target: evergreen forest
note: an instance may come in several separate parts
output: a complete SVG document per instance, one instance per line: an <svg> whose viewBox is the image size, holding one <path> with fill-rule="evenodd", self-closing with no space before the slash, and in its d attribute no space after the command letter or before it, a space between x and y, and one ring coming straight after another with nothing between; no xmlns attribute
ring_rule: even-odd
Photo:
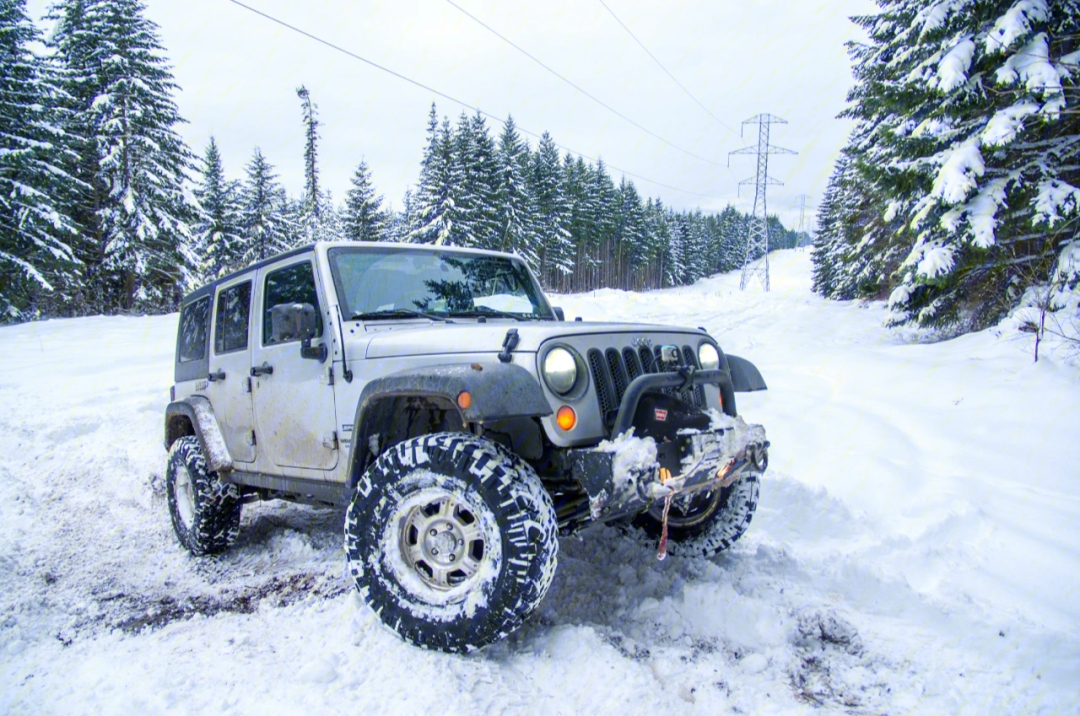
<svg viewBox="0 0 1080 716"><path fill-rule="evenodd" d="M300 197L287 194L270 159L256 146L238 176L227 173L215 138L197 153L186 145L176 130L184 122L174 98L177 90L156 25L146 17L143 0L61 0L51 5L45 33L28 18L25 0L0 0L0 323L79 315L175 311L185 291L256 261L317 240L398 241L494 249L522 255L549 291L581 291L605 286L637 290L679 285L742 266L749 217L730 207L717 214L674 209L653 198L643 198L629 179L614 180L604 164L561 153L549 133L531 147L510 117L495 130L480 116L440 117L432 104L418 181L395 210L379 195L366 162L359 156L349 189L338 202L321 183L318 160L320 125L318 104L305 87L296 88L297 116L279 120L296 123L297 152L304 155L304 188ZM770 238L773 248L794 247L800 238L772 217Z"/></svg>
<svg viewBox="0 0 1080 716"><path fill-rule="evenodd" d="M295 88L296 116L278 118L296 127L296 151L304 157L304 188L298 197L286 192L270 158L253 146L247 164L230 174L215 138L195 152L176 131L184 121L174 98L178 92L156 25L146 18L143 0L57 0L39 29L26 14L26 0L0 0L0 323L64 316L172 311L186 291L262 258L318 240L344 239L425 243L502 250L523 256L548 290L573 292L605 287L639 290L681 285L743 265L749 217L730 206L717 214L672 207L642 194L627 177L614 178L604 163L563 152L546 131L531 144L511 117L492 125L480 114L449 118L430 108L417 182L394 207L378 192L370 167L358 156L349 189L338 199L320 181L320 105L305 87ZM1080 64L1080 0L879 0L877 13L853 18L866 38L848 45L855 81L841 116L854 123L820 203L813 250L813 289L829 299L887 299L896 323L913 323L953 334L991 326L1019 305L1080 312L1080 112L1077 107ZM770 247L791 248L803 238L771 217Z"/></svg>

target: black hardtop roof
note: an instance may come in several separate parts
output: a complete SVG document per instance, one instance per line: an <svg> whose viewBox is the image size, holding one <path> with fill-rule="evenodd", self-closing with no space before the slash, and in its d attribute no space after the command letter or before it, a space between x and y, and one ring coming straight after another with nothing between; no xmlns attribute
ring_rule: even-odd
<svg viewBox="0 0 1080 716"><path fill-rule="evenodd" d="M219 284L226 282L243 274L254 271L261 267L285 258L303 255L314 251L315 244L311 244L284 252L249 265L212 281L185 295L182 301L183 306L206 295L212 295Z"/></svg>

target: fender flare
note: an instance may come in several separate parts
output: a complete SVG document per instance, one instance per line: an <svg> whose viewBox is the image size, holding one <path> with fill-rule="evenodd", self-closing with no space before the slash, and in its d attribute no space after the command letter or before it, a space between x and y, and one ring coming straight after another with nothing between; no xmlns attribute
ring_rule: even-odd
<svg viewBox="0 0 1080 716"><path fill-rule="evenodd" d="M735 355L727 354L727 361L729 366L734 392L751 392L768 389L760 372L752 362Z"/></svg>
<svg viewBox="0 0 1080 716"><path fill-rule="evenodd" d="M551 415L553 411L536 377L519 365L511 363L465 363L409 369L377 378L366 384L359 397L355 413L350 451L350 483L355 485L367 463L369 437L379 429L371 430L367 420L377 402L385 398L422 397L438 399L456 410L463 424L518 418L541 417ZM463 408L457 399L464 391L470 395L469 404Z"/></svg>
<svg viewBox="0 0 1080 716"><path fill-rule="evenodd" d="M183 427L184 417L189 422L199 442L210 469L219 473L232 471L234 467L233 461L225 443L213 409L208 399L201 396L191 396L186 399L170 403L166 408L165 421L165 449L169 450L173 442L180 437L190 433Z"/></svg>

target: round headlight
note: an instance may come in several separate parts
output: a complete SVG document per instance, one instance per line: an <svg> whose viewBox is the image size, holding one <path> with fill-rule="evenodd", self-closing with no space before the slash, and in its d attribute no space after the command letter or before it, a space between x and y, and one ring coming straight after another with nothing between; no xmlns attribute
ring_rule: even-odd
<svg viewBox="0 0 1080 716"><path fill-rule="evenodd" d="M566 349L557 347L549 351L544 359L543 368L544 377L551 389L558 394L565 394L572 390L577 380L577 364L573 355Z"/></svg>
<svg viewBox="0 0 1080 716"><path fill-rule="evenodd" d="M702 343L699 348L698 353L698 357L701 368L707 370L718 369L720 365L719 355L717 350L711 343Z"/></svg>

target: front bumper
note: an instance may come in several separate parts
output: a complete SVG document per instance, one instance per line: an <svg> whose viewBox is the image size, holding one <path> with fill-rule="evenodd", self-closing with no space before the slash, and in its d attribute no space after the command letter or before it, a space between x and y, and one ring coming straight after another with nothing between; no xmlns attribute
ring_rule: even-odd
<svg viewBox="0 0 1080 716"><path fill-rule="evenodd" d="M570 460L573 477L583 486L589 497L590 516L595 520L607 520L644 511L653 501L727 486L748 474L762 474L767 467L769 442L761 425L747 424L742 419L714 413L712 426L709 430L681 431L675 439L659 444L652 437L636 438L629 431L613 441L605 441L595 448L571 451Z"/></svg>

